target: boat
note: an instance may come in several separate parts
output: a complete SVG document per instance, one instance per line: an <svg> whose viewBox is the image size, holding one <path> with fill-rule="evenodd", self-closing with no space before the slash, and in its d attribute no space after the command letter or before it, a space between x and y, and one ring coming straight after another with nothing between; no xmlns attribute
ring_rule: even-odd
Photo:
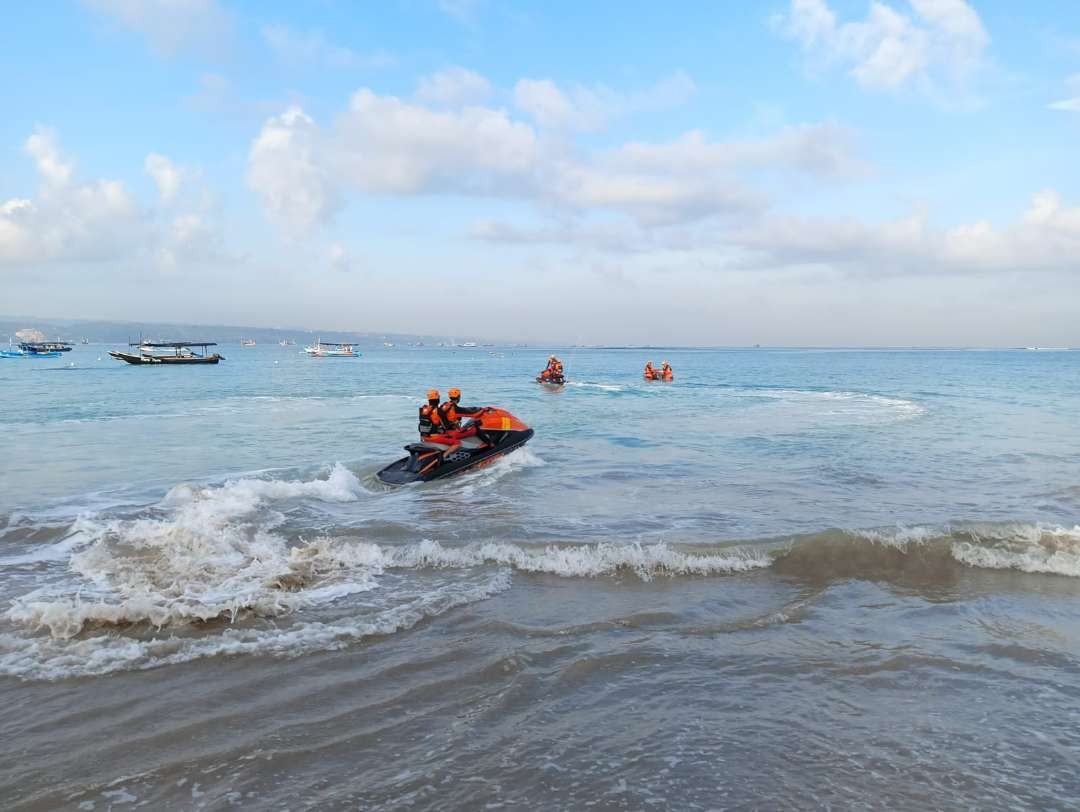
<svg viewBox="0 0 1080 812"><path fill-rule="evenodd" d="M20 342L17 350L9 338L9 346L7 350L0 350L0 358L56 358L61 356L61 351L58 350L46 349L45 344L40 344L36 342Z"/></svg>
<svg viewBox="0 0 1080 812"><path fill-rule="evenodd" d="M186 341L168 342L159 342L142 341L135 343L129 343L129 346L138 347L138 353L115 351L108 351L111 357L132 364L216 364L224 358L216 352L208 354L206 348L216 346L216 342L190 342ZM172 353L154 353L154 349L172 349Z"/></svg>
<svg viewBox="0 0 1080 812"><path fill-rule="evenodd" d="M477 342L469 341L470 342L465 342L460 346L463 348L475 348L478 346Z"/></svg>
<svg viewBox="0 0 1080 812"><path fill-rule="evenodd" d="M361 354L355 351L355 344L351 343L323 342L318 337L314 344L304 348L304 352L313 357L357 357Z"/></svg>
<svg viewBox="0 0 1080 812"><path fill-rule="evenodd" d="M291 339L284 339L279 342L279 346L286 347L295 346L295 341Z"/></svg>
<svg viewBox="0 0 1080 812"><path fill-rule="evenodd" d="M378 479L387 484L398 485L430 481L462 473L488 464L522 446L534 436L534 430L507 411L499 408L487 407L474 415L476 433L451 432L430 437L427 441L409 444L404 447L409 455L392 463L377 473Z"/></svg>
<svg viewBox="0 0 1080 812"><path fill-rule="evenodd" d="M73 347L71 342L59 340L53 341L24 341L19 344L20 349L31 354L56 353L70 352Z"/></svg>
<svg viewBox="0 0 1080 812"><path fill-rule="evenodd" d="M240 342L241 346L248 348L249 347L255 347L257 342L253 339L249 339L241 338Z"/></svg>
<svg viewBox="0 0 1080 812"><path fill-rule="evenodd" d="M62 356L61 352L57 351L26 351L21 349L17 350L12 350L0 350L0 358L57 358Z"/></svg>

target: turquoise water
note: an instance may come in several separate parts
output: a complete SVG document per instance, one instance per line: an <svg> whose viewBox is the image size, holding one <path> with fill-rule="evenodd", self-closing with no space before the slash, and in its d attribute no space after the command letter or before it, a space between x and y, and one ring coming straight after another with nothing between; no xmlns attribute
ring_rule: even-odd
<svg viewBox="0 0 1080 812"><path fill-rule="evenodd" d="M533 383L547 350L377 349L358 359L311 359L289 347L226 348L217 367L155 368L125 366L91 345L54 361L0 361L0 572L0 685L16 701L0 714L0 735L19 738L33 758L0 762L0 795L40 804L106 802L109 782L125 776L124 792L156 804L217 803L394 807L402 800L460 806L544 798L549 806L666 804L681 808L739 805L1067 806L1080 786L1062 771L1079 756L1080 640L1075 620L1080 609L1080 353L1007 351L560 350L571 384L555 393ZM442 482L390 490L373 476L415 438L417 408L427 388L457 385L465 403L506 407L537 431L529 445L487 469ZM645 383L639 373L647 359L672 361L675 383ZM250 733L240 742L213 727L192 740L188 728L222 718ZM103 737L118 744L83 767L78 755ZM73 723L71 751L56 753L48 742ZM115 690L133 698L123 719L109 712ZM134 747L147 724L160 731L151 745ZM85 709L38 716L36 704Z"/></svg>

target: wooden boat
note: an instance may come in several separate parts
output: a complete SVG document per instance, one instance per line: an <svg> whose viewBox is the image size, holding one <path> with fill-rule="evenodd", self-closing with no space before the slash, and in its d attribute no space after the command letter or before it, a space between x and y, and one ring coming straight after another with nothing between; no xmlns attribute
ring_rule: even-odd
<svg viewBox="0 0 1080 812"><path fill-rule="evenodd" d="M216 352L207 355L206 347L216 346L216 342L146 342L130 343L129 346L138 347L139 353L114 351L110 351L108 355L131 364L216 364L224 358ZM154 353L154 349L173 349L172 353Z"/></svg>
<svg viewBox="0 0 1080 812"><path fill-rule="evenodd" d="M361 354L355 351L355 345L350 343L322 342L318 337L314 344L304 348L304 352L313 357L357 357Z"/></svg>
<svg viewBox="0 0 1080 812"><path fill-rule="evenodd" d="M20 349L29 354L39 355L47 353L57 353L70 352L73 347L71 342L59 340L53 341L30 342L24 341L19 344Z"/></svg>

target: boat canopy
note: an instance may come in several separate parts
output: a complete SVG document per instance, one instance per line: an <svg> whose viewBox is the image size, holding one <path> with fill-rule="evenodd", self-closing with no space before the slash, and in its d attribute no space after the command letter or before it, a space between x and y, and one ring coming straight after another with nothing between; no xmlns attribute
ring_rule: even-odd
<svg viewBox="0 0 1080 812"><path fill-rule="evenodd" d="M355 342L332 342L317 340L315 345L329 346L333 346L350 347L355 346Z"/></svg>
<svg viewBox="0 0 1080 812"><path fill-rule="evenodd" d="M175 348L177 349L187 347L202 347L217 346L217 342L174 341L176 342L159 342L142 341L138 342L129 342L129 346L137 346L155 348Z"/></svg>

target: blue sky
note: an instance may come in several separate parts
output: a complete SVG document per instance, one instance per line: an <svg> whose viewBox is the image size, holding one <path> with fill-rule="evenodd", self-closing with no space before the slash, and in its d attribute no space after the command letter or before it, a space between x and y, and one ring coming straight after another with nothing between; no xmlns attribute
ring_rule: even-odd
<svg viewBox="0 0 1080 812"><path fill-rule="evenodd" d="M0 313L453 333L527 340L727 344L1080 345L1080 4L934 0L794 0L665 4L497 3L492 0L402 0L368 8L349 2L239 3L222 0L56 0L7 8L1 60L5 122L0 134Z"/></svg>

